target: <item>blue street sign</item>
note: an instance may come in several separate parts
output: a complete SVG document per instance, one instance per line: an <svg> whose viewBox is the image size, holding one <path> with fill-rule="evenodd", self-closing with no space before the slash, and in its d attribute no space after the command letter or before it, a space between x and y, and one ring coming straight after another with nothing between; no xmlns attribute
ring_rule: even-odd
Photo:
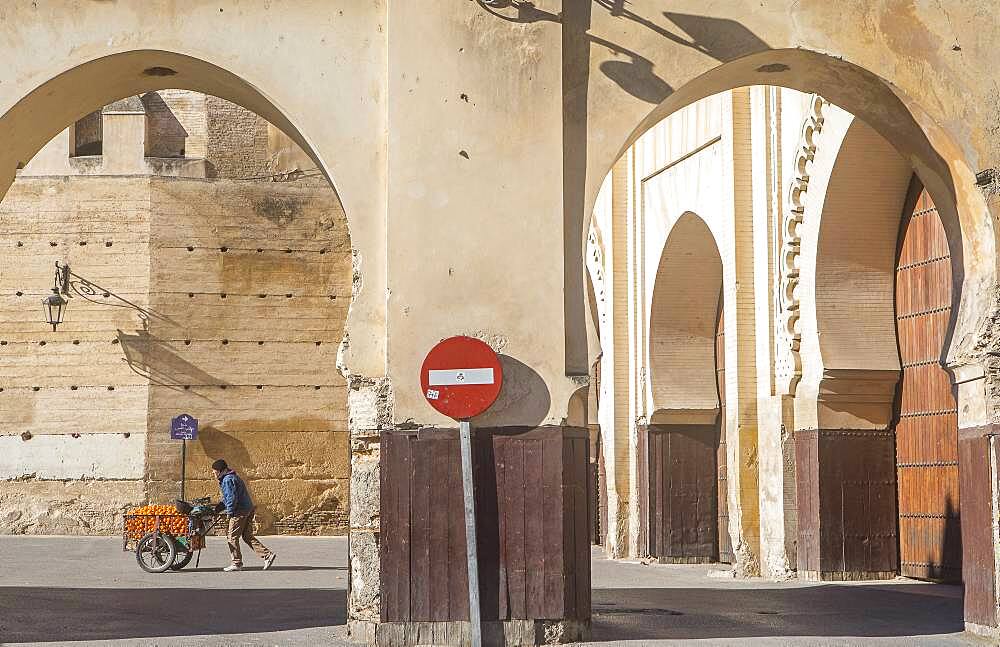
<svg viewBox="0 0 1000 647"><path fill-rule="evenodd" d="M176 440L193 440L197 439L198 431L198 420L187 414L182 414L171 419L170 438Z"/></svg>

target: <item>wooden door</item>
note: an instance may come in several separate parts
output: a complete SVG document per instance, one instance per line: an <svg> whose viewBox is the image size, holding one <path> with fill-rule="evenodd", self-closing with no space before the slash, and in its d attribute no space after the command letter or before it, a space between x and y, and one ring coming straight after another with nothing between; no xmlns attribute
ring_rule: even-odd
<svg viewBox="0 0 1000 647"><path fill-rule="evenodd" d="M945 232L936 208L926 191L920 191L912 210L905 215L901 230L896 273L896 326L902 369L902 375L897 402L896 447L900 557L900 571L903 576L949 581L960 581L962 552L959 513L959 489L957 411L949 377L940 363L951 314L952 294L951 258Z"/></svg>
<svg viewBox="0 0 1000 647"><path fill-rule="evenodd" d="M716 473L717 429L715 425L672 425L649 425L647 431L648 497L648 538L649 554L663 562L684 563L715 562L718 554L717 532Z"/></svg>
<svg viewBox="0 0 1000 647"><path fill-rule="evenodd" d="M717 383L720 407L719 419L717 423L718 431L717 464L718 471L717 480L717 504L718 514L717 521L718 529L719 561L723 563L733 563L732 545L729 533L728 498L726 439L725 355L725 342L723 312L723 297L720 293L717 321L715 356Z"/></svg>

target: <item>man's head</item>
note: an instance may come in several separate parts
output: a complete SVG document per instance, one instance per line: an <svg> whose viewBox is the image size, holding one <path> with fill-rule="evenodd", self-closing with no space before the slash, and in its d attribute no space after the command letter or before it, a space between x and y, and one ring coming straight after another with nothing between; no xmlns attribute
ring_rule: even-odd
<svg viewBox="0 0 1000 647"><path fill-rule="evenodd" d="M221 458L214 461L211 466L214 474L217 479L221 477L229 468L227 462Z"/></svg>

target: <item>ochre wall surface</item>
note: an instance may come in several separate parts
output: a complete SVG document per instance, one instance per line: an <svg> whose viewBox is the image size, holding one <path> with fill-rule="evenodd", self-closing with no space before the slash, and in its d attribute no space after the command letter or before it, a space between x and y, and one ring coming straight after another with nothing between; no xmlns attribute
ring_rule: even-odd
<svg viewBox="0 0 1000 647"><path fill-rule="evenodd" d="M148 291L150 201L149 178L66 177L58 178L24 178L15 183L0 205L0 396L0 412L4 420L0 436L0 532L111 534L123 506L142 503L148 390L148 381L123 362L118 330L133 332L140 324L135 310L94 304L75 296L68 308L65 322L55 333L45 323L40 302L51 290L55 261L69 261L74 271L121 297L144 307ZM94 297L99 302L118 302L100 293Z"/></svg>
<svg viewBox="0 0 1000 647"><path fill-rule="evenodd" d="M150 329L151 365L164 368L164 375L150 385L148 454L151 497L168 498L180 469L177 443L165 439L170 418L185 410L200 419L201 437L190 448L187 470L192 477L191 494L218 494L209 464L222 457L247 478L263 530L315 533L340 532L346 528L348 462L346 385L335 364L351 294L351 255L346 223L335 194L326 185L231 181L179 181L155 179L151 188L151 209L157 216L152 224L150 308L172 320L152 319Z"/></svg>
<svg viewBox="0 0 1000 647"><path fill-rule="evenodd" d="M269 183L163 178L84 177L21 178L0 205L0 245L5 248L0 274L0 409L5 417L0 446L0 532L108 534L116 532L122 509L144 501L167 502L177 496L180 445L166 438L170 417L185 411L201 419L201 437L188 448L189 493L219 495L207 465L222 456L247 477L258 506L262 531L335 534L345 529L347 504L346 389L335 362L351 292L350 246L344 217L335 193L321 182ZM74 272L149 311L147 330L134 309L91 304L76 295L69 303L65 321L55 333L45 326L39 301L50 289L55 260L69 261ZM118 302L98 294L97 301Z"/></svg>

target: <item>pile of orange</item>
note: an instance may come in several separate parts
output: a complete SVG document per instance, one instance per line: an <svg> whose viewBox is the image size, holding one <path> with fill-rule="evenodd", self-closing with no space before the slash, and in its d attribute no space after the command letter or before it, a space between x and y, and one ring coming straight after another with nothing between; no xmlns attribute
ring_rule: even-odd
<svg viewBox="0 0 1000 647"><path fill-rule="evenodd" d="M178 514L174 506L170 505L147 505L129 511L125 516L125 534L132 539L139 539L146 534L155 530L158 522L160 531L169 533L175 536L181 536L186 535L188 528L188 520L186 516Z"/></svg>

